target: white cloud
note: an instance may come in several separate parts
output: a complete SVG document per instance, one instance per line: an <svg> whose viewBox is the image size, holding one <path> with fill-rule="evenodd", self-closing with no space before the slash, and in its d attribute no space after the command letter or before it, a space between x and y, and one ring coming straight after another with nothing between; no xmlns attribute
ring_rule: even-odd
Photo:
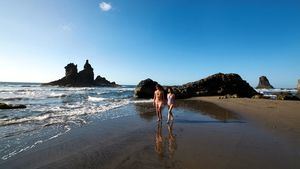
<svg viewBox="0 0 300 169"><path fill-rule="evenodd" d="M106 12L107 11L111 10L112 7L110 3L102 2L100 4L99 2L99 7L101 10Z"/></svg>

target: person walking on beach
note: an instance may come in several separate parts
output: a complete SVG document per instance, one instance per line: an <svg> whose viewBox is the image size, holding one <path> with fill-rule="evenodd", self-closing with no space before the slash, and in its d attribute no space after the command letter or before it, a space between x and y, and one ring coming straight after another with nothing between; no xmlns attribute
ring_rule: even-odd
<svg viewBox="0 0 300 169"><path fill-rule="evenodd" d="M162 119L162 110L165 98L164 100L164 92L162 86L158 85L156 85L156 91L154 93L153 103L156 109L157 119L158 117L157 121L161 121Z"/></svg>
<svg viewBox="0 0 300 169"><path fill-rule="evenodd" d="M172 120L173 122L174 118L173 113L172 111L174 107L175 101L175 95L172 89L173 88L168 88L167 102L168 106L168 116L167 123L168 123Z"/></svg>

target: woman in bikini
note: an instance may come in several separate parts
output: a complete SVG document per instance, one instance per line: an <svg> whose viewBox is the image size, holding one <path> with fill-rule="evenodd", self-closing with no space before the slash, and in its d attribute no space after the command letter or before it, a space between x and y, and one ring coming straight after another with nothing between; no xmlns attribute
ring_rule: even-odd
<svg viewBox="0 0 300 169"><path fill-rule="evenodd" d="M156 91L154 92L154 96L153 103L156 109L157 117L158 118L157 121L161 121L162 119L162 110L165 98L164 100L164 92L162 86L158 85L156 85Z"/></svg>
<svg viewBox="0 0 300 169"><path fill-rule="evenodd" d="M167 123L169 123L171 119L173 122L174 118L173 113L172 111L174 107L175 101L175 95L172 89L173 88L168 88L167 102L168 106L168 116Z"/></svg>

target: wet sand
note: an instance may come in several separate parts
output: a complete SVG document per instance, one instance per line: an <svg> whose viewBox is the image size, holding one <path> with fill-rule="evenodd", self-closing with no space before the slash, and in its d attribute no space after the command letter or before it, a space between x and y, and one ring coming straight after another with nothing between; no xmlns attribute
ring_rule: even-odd
<svg viewBox="0 0 300 169"><path fill-rule="evenodd" d="M135 104L113 110L114 111L134 111L135 115L117 119L102 121L95 121L88 125L72 130L68 133L58 138L45 143L5 160L0 162L0 168L20 168L24 169L29 168L57 168L92 169L96 168L113 169L120 168L125 169L158 168L184 168L191 169L208 168L212 169L259 168L299 168L300 164L299 160L300 155L296 148L296 142L291 142L287 137L275 134L262 125L260 125L243 113L236 113L232 112L208 102L202 102L198 100L177 101L178 106L174 110L175 118L175 122L169 125L165 123L167 110L165 109L162 123L157 123L154 110L151 103Z"/></svg>
<svg viewBox="0 0 300 169"><path fill-rule="evenodd" d="M276 134L282 135L290 140L296 144L300 145L300 101L284 101L280 100L258 99L237 98L225 99L218 99L218 97L196 97L187 100L202 101L212 103L224 108L230 111L235 112L248 119L247 120L262 126L268 129L272 132Z"/></svg>

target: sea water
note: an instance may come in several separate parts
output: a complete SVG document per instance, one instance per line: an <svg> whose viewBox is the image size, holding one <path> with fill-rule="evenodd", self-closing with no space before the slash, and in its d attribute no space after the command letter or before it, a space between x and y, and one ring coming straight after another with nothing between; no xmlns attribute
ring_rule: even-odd
<svg viewBox="0 0 300 169"><path fill-rule="evenodd" d="M131 111L119 113L117 111L109 112L109 110L124 106L134 102L133 97L134 86L124 86L115 88L97 87L75 87L42 86L41 84L33 83L12 83L0 82L0 101L9 104L24 104L28 107L24 109L0 110L0 159L5 160L23 151L25 151L50 140L54 139L79 126L86 125L92 122L95 118L103 120L118 118L130 115Z"/></svg>
<svg viewBox="0 0 300 169"><path fill-rule="evenodd" d="M277 97L277 95L275 94L282 93L289 93L293 95L296 95L297 91L297 89L293 88L276 88L272 89L256 89L257 92L262 94L267 97L270 97L272 99L276 99Z"/></svg>

